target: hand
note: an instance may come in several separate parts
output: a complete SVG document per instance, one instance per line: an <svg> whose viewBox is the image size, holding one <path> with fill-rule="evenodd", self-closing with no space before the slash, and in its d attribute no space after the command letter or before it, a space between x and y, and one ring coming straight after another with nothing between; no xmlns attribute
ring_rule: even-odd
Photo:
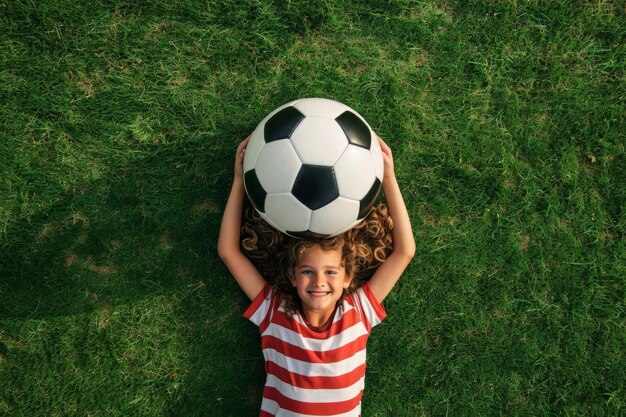
<svg viewBox="0 0 626 417"><path fill-rule="evenodd" d="M384 168L384 172L383 183L387 179L395 178L394 163L392 152L389 146L377 135L378 140L383 154Z"/></svg>
<svg viewBox="0 0 626 417"><path fill-rule="evenodd" d="M234 175L236 179L243 179L243 161L247 145L250 139L251 135L250 135L240 143L237 148L236 153L235 163L234 170Z"/></svg>

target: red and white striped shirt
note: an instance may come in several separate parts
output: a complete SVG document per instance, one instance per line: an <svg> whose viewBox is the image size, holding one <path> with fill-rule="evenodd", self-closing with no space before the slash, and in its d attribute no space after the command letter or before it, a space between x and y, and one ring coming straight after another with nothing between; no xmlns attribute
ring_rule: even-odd
<svg viewBox="0 0 626 417"><path fill-rule="evenodd" d="M267 376L262 401L260 416L309 417L323 416L350 417L360 416L366 364L366 345L371 329L382 321L387 314L376 298L367 284L354 293L346 296L340 301L328 330L318 333L310 328L298 311L288 318L283 306L283 297L279 294L272 296L272 287L267 285L243 315L259 326Z"/></svg>

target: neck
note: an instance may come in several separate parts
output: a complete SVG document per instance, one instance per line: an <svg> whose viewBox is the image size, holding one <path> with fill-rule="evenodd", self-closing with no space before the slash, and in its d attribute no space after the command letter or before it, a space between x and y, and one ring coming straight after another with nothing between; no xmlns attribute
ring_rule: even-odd
<svg viewBox="0 0 626 417"><path fill-rule="evenodd" d="M316 328L322 328L326 326L331 320L334 314L336 307L336 305L331 308L324 310L310 310L303 306L300 306L301 313L304 319L309 326Z"/></svg>

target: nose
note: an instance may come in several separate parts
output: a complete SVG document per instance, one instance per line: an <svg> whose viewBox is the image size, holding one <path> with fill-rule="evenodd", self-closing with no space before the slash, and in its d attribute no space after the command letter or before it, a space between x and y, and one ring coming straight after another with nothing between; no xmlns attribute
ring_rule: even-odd
<svg viewBox="0 0 626 417"><path fill-rule="evenodd" d="M319 273L315 275L312 283L314 287L324 287L326 283L326 280L324 274Z"/></svg>

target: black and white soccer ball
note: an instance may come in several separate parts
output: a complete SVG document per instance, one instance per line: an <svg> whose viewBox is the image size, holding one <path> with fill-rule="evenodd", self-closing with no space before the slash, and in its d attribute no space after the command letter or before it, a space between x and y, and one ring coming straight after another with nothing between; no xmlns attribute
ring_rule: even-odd
<svg viewBox="0 0 626 417"><path fill-rule="evenodd" d="M244 181L246 192L252 204L264 220L276 229L291 236L299 238L325 238L340 234L352 228L367 216L374 204L381 187L383 176L383 156L377 137L365 120L353 109L336 101L319 98L305 98L288 103L276 109L261 121L253 133L247 147L244 159Z"/></svg>

